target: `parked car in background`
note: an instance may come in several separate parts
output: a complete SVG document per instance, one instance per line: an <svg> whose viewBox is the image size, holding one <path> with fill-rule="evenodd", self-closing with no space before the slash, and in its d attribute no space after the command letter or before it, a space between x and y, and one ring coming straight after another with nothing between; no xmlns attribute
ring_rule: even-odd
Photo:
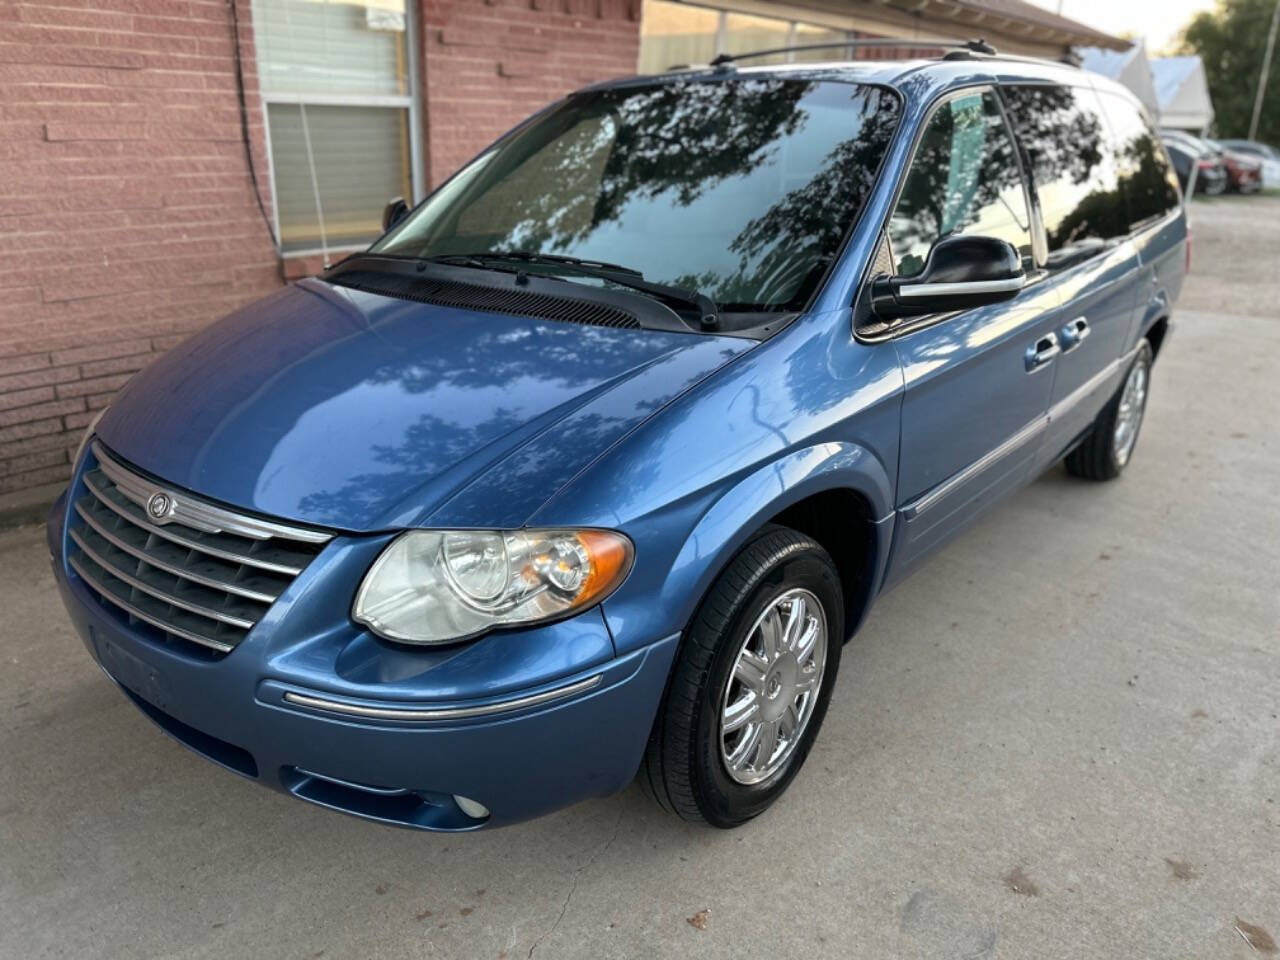
<svg viewBox="0 0 1280 960"><path fill-rule="evenodd" d="M1233 150L1256 158L1262 163L1263 179L1263 186L1267 189L1280 189L1280 151L1269 145L1255 141L1235 139L1219 140L1223 145Z"/></svg>
<svg viewBox="0 0 1280 960"><path fill-rule="evenodd" d="M1243 194L1254 194L1263 188L1263 165L1260 158L1231 148L1216 140L1207 139L1203 141L1212 149L1216 149L1228 176L1228 189Z"/></svg>
<svg viewBox="0 0 1280 960"><path fill-rule="evenodd" d="M1194 171L1195 191L1210 196L1222 194L1228 189L1229 177L1221 158L1218 154L1197 138L1171 135L1167 131L1162 137L1183 194L1187 193Z"/></svg>
<svg viewBox="0 0 1280 960"><path fill-rule="evenodd" d="M996 504L1060 461L1081 481L1112 481L1131 463L1186 263L1186 215L1165 154L1137 99L1120 85L1063 64L999 57L967 44L936 60L700 67L606 83L572 94L500 139L411 211L393 202L373 246L200 332L136 376L87 430L70 485L50 512L47 541L64 604L90 655L136 707L176 740L227 769L311 803L388 824L454 832L505 824L625 788L636 776L664 809L686 819L731 828L766 810L791 783L814 742L835 688L843 643L864 623L872 602ZM1039 610L1046 628L1081 610Z"/></svg>
<svg viewBox="0 0 1280 960"><path fill-rule="evenodd" d="M1184 145L1192 152L1197 152L1201 158L1216 161L1225 175L1225 189L1245 194L1256 193L1262 188L1262 164L1258 158L1225 146L1222 142L1193 135L1182 130L1163 130L1162 135L1167 144L1173 142ZM1206 185L1205 193L1216 193L1216 181L1211 187ZM1197 178L1204 176L1204 166Z"/></svg>

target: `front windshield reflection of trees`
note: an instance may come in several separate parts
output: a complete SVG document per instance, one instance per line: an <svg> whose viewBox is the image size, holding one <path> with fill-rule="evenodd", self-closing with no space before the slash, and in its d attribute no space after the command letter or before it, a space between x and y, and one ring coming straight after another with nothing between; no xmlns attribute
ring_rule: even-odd
<svg viewBox="0 0 1280 960"><path fill-rule="evenodd" d="M648 280L701 290L728 310L782 310L802 307L831 261L869 192L899 115L898 100L892 93L847 83L779 78L729 78L600 91L577 96L477 160L434 196L410 221L373 248L376 252L417 257L459 253L531 251L609 262L640 270Z"/></svg>

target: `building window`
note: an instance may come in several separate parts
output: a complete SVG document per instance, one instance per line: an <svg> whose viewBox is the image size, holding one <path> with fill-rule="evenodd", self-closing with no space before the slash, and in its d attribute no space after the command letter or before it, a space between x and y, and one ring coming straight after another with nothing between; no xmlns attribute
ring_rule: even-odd
<svg viewBox="0 0 1280 960"><path fill-rule="evenodd" d="M388 200L399 195L411 201L416 195L417 130L411 18L403 0L253 0L255 43L266 122L277 230L282 252L294 254L360 248L381 234L381 211Z"/></svg>
<svg viewBox="0 0 1280 960"><path fill-rule="evenodd" d="M796 23L792 42L797 46L841 43L852 38L849 32L829 27L804 23ZM849 58L853 55L850 47L834 47L830 49L802 51L793 52L791 62L817 62Z"/></svg>
<svg viewBox="0 0 1280 960"><path fill-rule="evenodd" d="M787 16L765 16L727 11L670 0L644 0L639 65L639 73L660 73L672 66L702 64L723 53L739 53L790 46L841 42L852 38L848 31ZM834 47L829 50L797 51L752 59L751 64L841 60L850 56L850 50Z"/></svg>
<svg viewBox="0 0 1280 960"><path fill-rule="evenodd" d="M788 20L735 13L725 13L720 52L735 54L782 47L791 45L792 24ZM752 59L752 65L762 65L772 63L784 63L789 60L786 53Z"/></svg>
<svg viewBox="0 0 1280 960"><path fill-rule="evenodd" d="M706 63L716 55L721 16L719 11L663 0L645 0L642 15L639 72L643 74L660 73L673 65Z"/></svg>

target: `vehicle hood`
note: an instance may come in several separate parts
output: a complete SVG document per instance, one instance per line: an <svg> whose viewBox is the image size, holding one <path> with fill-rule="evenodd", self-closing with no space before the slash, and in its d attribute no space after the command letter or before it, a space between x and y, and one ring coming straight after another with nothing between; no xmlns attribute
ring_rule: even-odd
<svg viewBox="0 0 1280 960"><path fill-rule="evenodd" d="M260 514L353 531L367 531L427 524L435 513L461 526L517 525L606 448L681 392L753 344L734 338L579 325L419 304L305 280L222 320L177 347L130 381L98 425L98 436L115 454L172 485ZM485 474L501 496L463 497L475 480ZM491 474L506 470L496 487Z"/></svg>

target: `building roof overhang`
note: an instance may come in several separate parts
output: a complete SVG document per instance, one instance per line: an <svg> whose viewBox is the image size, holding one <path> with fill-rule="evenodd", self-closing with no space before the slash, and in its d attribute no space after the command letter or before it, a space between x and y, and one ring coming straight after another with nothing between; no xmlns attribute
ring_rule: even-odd
<svg viewBox="0 0 1280 960"><path fill-rule="evenodd" d="M1002 38L1015 44L1068 47L1089 46L1120 50L1128 48L1132 43L1064 17L1060 16L1024 0L787 0L790 6L817 10L858 19L881 20L902 26L912 26L916 33L908 39L949 39L983 36L999 47ZM726 6L724 2L713 2L712 6ZM769 4L754 4L762 9Z"/></svg>

